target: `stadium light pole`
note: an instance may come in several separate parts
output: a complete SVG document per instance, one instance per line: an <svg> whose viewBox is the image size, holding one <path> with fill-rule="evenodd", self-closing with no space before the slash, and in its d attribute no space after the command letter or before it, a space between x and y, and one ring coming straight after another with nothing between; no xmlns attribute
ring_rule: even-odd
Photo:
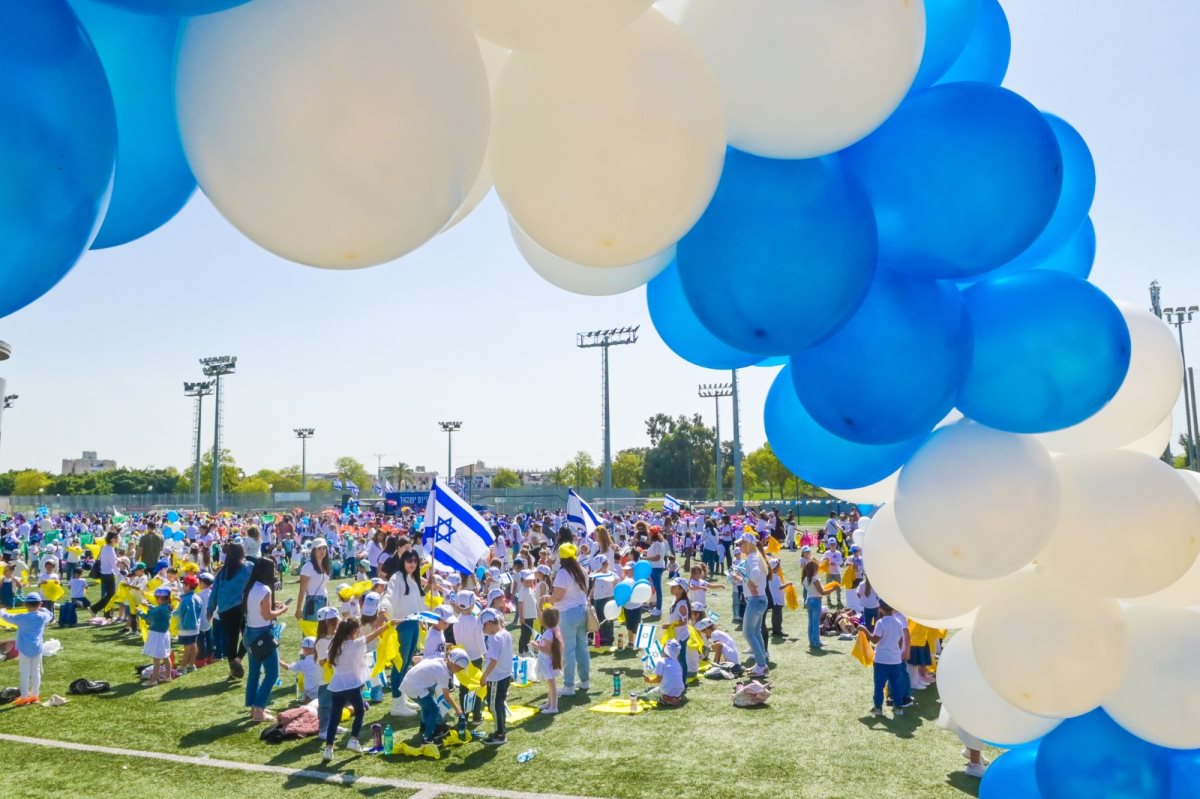
<svg viewBox="0 0 1200 799"><path fill-rule="evenodd" d="M1200 467L1196 437L1198 430L1194 397L1194 383L1189 377L1190 371L1187 365L1183 334L1183 325L1192 322L1194 314L1200 311L1200 307L1194 305L1187 307L1162 308L1166 323L1176 326L1184 370L1184 383L1183 388L1188 445L1186 455L1187 467L1195 472Z"/></svg>
<svg viewBox="0 0 1200 799"><path fill-rule="evenodd" d="M0 378L0 396L2 396L2 401L0 401L0 411L10 409L13 407L13 402L20 397L16 394L4 394L6 383L4 379Z"/></svg>
<svg viewBox="0 0 1200 799"><path fill-rule="evenodd" d="M734 492L735 506L738 511L743 510L744 503L742 461L742 452L740 444L740 424L738 378L737 370L733 369L731 384L732 389L733 421L734 428L733 441L734 475Z"/></svg>
<svg viewBox="0 0 1200 799"><path fill-rule="evenodd" d="M302 474L301 491L307 490L306 450L307 440L315 435L315 428L294 428L294 434L302 441Z"/></svg>
<svg viewBox="0 0 1200 799"><path fill-rule="evenodd" d="M602 491L606 504L612 493L611 423L610 406L610 386L609 347L633 344L638 341L639 326L593 331L577 334L577 348L602 348L602 394L603 438L603 466Z"/></svg>
<svg viewBox="0 0 1200 799"><path fill-rule="evenodd" d="M714 482L716 498L720 502L723 490L723 476L720 431L720 415L719 410L721 398L733 396L733 387L731 383L723 383L721 384L700 384L699 389L699 397L704 398L713 398L715 411L715 434L716 438L715 467L716 478Z"/></svg>
<svg viewBox="0 0 1200 799"><path fill-rule="evenodd" d="M222 411L221 388L221 377L235 373L237 356L218 356L200 359L204 376L214 378L215 385L214 438L212 460L212 471L211 512L215 514L219 511L220 493L221 421Z"/></svg>
<svg viewBox="0 0 1200 799"><path fill-rule="evenodd" d="M462 421L440 421L439 425L443 431L447 433L448 439L447 472L446 481L448 486L453 481L452 460L452 439L453 433L460 430L462 426Z"/></svg>
<svg viewBox="0 0 1200 799"><path fill-rule="evenodd" d="M204 381L202 382L184 382L184 396L195 397L194 422L194 450L193 491L195 505L199 508L201 501L201 465L202 443L201 438L203 398L211 394L213 390L213 381Z"/></svg>

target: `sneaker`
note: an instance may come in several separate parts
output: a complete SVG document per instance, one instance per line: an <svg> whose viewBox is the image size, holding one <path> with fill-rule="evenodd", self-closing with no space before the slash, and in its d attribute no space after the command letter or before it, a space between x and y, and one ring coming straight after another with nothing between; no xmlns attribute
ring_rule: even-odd
<svg viewBox="0 0 1200 799"><path fill-rule="evenodd" d="M583 692L590 691L591 687L589 682L585 682L578 684L578 689Z"/></svg>
<svg viewBox="0 0 1200 799"><path fill-rule="evenodd" d="M544 706L540 708L541 713L545 715L553 715L559 712L557 707L552 708Z"/></svg>
<svg viewBox="0 0 1200 799"><path fill-rule="evenodd" d="M30 704L32 700L31 697L27 697L23 696L15 700L11 703L13 707L22 706Z"/></svg>
<svg viewBox="0 0 1200 799"><path fill-rule="evenodd" d="M914 699L912 697L908 697L900 706L901 709L906 708L912 707L916 704Z"/></svg>
<svg viewBox="0 0 1200 799"><path fill-rule="evenodd" d="M985 755L981 753L980 758L980 762L986 767L991 764L991 760ZM971 757L970 751L964 747L960 753L964 759L970 761Z"/></svg>
<svg viewBox="0 0 1200 799"><path fill-rule="evenodd" d="M397 698L392 703L390 711L390 715L402 717L412 717L417 715L417 711L405 702L403 698Z"/></svg>
<svg viewBox="0 0 1200 799"><path fill-rule="evenodd" d="M344 735L348 733L349 729L345 727L339 725L336 729L336 735Z"/></svg>
<svg viewBox="0 0 1200 799"><path fill-rule="evenodd" d="M422 737L422 746L438 746L440 742L441 738L429 737Z"/></svg>
<svg viewBox="0 0 1200 799"><path fill-rule="evenodd" d="M356 737L352 737L347 741L346 748L352 752L361 753L363 750L361 743Z"/></svg>
<svg viewBox="0 0 1200 799"><path fill-rule="evenodd" d="M965 769L965 773L969 776L980 779L982 779L987 769L987 765L982 762L978 763L968 763Z"/></svg>
<svg viewBox="0 0 1200 799"><path fill-rule="evenodd" d="M558 692L560 696L571 696L575 695L576 691L575 686L562 686Z"/></svg>
<svg viewBox="0 0 1200 799"><path fill-rule="evenodd" d="M332 746L326 746L323 751L322 756L322 760L326 762L333 760L334 756L334 750Z"/></svg>
<svg viewBox="0 0 1200 799"><path fill-rule="evenodd" d="M488 746L501 746L507 743L506 736L493 734L484 739L483 743Z"/></svg>
<svg viewBox="0 0 1200 799"><path fill-rule="evenodd" d="M904 712L903 708L894 708L894 716L901 716L905 713Z"/></svg>
<svg viewBox="0 0 1200 799"><path fill-rule="evenodd" d="M870 711L870 715L873 717L882 717L883 713L882 709L877 707L873 707Z"/></svg>

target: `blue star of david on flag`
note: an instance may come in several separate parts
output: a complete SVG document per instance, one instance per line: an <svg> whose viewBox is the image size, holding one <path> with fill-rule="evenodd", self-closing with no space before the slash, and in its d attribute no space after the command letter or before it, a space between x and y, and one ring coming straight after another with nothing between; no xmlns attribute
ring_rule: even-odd
<svg viewBox="0 0 1200 799"><path fill-rule="evenodd" d="M465 574L473 573L476 566L487 559L494 541L490 527L476 511L441 480L435 478L424 516L428 522L424 528L427 542L432 539L434 564L443 569L452 569Z"/></svg>
<svg viewBox="0 0 1200 799"><path fill-rule="evenodd" d="M434 537L435 543L439 542L450 543L455 530L451 518L438 518L432 529L432 533ZM445 532L440 532L442 527L445 527Z"/></svg>

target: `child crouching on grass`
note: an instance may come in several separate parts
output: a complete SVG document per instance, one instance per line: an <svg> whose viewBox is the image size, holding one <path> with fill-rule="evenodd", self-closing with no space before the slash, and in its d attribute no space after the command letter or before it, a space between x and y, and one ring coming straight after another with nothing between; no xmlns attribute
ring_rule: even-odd
<svg viewBox="0 0 1200 799"><path fill-rule="evenodd" d="M53 620L53 614L42 607L42 596L36 592L32 592L24 597L23 602L26 612L18 614L0 608L0 617L17 627L16 642L18 654L20 677L20 697L12 702L13 707L38 703L40 699L41 669L45 627Z"/></svg>
<svg viewBox="0 0 1200 799"><path fill-rule="evenodd" d="M291 663L280 661L280 666L285 670L297 673L297 680L303 680L303 690L299 700L303 704L319 698L318 696L321 685L321 676L322 670L316 659L316 637L309 636L302 639L300 646L300 657L295 661ZM320 717L318 713L318 720L320 725Z"/></svg>
<svg viewBox="0 0 1200 799"><path fill-rule="evenodd" d="M683 667L680 661L681 643L677 640L669 640L664 649L664 657L656 663L654 675L646 678L647 682L658 685L660 689L660 701L663 705L670 706L679 705L685 692L685 688Z"/></svg>
<svg viewBox="0 0 1200 799"><path fill-rule="evenodd" d="M139 617L146 620L149 629L143 653L153 659L152 674L146 685L155 685L161 682L169 682L172 678L170 661L171 649L170 623L172 614L170 603L171 590L163 585L154 590L153 597L154 604L144 613L138 613Z"/></svg>

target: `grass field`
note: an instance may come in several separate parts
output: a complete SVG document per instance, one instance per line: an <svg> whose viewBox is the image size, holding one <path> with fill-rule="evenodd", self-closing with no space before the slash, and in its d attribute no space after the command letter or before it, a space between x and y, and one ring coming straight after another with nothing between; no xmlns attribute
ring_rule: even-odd
<svg viewBox="0 0 1200 799"><path fill-rule="evenodd" d="M558 717L537 716L510 730L508 746L494 749L475 744L448 749L440 761L350 754L341 748L332 764L323 765L316 739L273 745L262 743L243 708L243 683L227 684L225 665L214 665L164 686L145 688L135 682L133 667L144 662L140 639L122 636L112 627L49 631L63 643L63 653L46 660L42 696L65 694L68 682L79 677L111 681L114 690L100 696L74 697L62 708L0 706L0 733L163 753L419 782L615 798L780 796L806 799L975 796L979 782L963 775L958 740L933 724L939 709L935 688L917 693L918 705L899 718L869 718L870 673L847 656L850 644L826 639L826 651L812 655L803 640L803 615L789 612L784 619L790 639L771 644L773 695L768 707L748 711L731 706L729 682L702 681L683 706L629 717L587 712L588 696L563 697ZM67 752L6 742L7 762L18 766L5 781L9 797L39 797L67 786L75 796L111 796L132 782L162 793L189 788L207 797L245 796L256 789L289 789L289 796L406 795L381 786L340 787L277 774L252 774L107 755ZM636 658L593 657L592 701L606 699L614 669L624 672L626 692L640 683ZM367 723L391 721L400 739L416 732L416 720L386 717L387 702L368 711ZM509 704L537 704L545 698L542 687L512 690ZM289 661L297 654L298 630L290 623L281 650ZM273 706L281 710L295 693L291 676L286 674ZM0 686L17 685L17 663L0 663ZM728 592L715 592L713 605L730 621ZM535 760L518 765L516 755L530 747L539 750ZM795 575L798 555L784 553L785 570Z"/></svg>

